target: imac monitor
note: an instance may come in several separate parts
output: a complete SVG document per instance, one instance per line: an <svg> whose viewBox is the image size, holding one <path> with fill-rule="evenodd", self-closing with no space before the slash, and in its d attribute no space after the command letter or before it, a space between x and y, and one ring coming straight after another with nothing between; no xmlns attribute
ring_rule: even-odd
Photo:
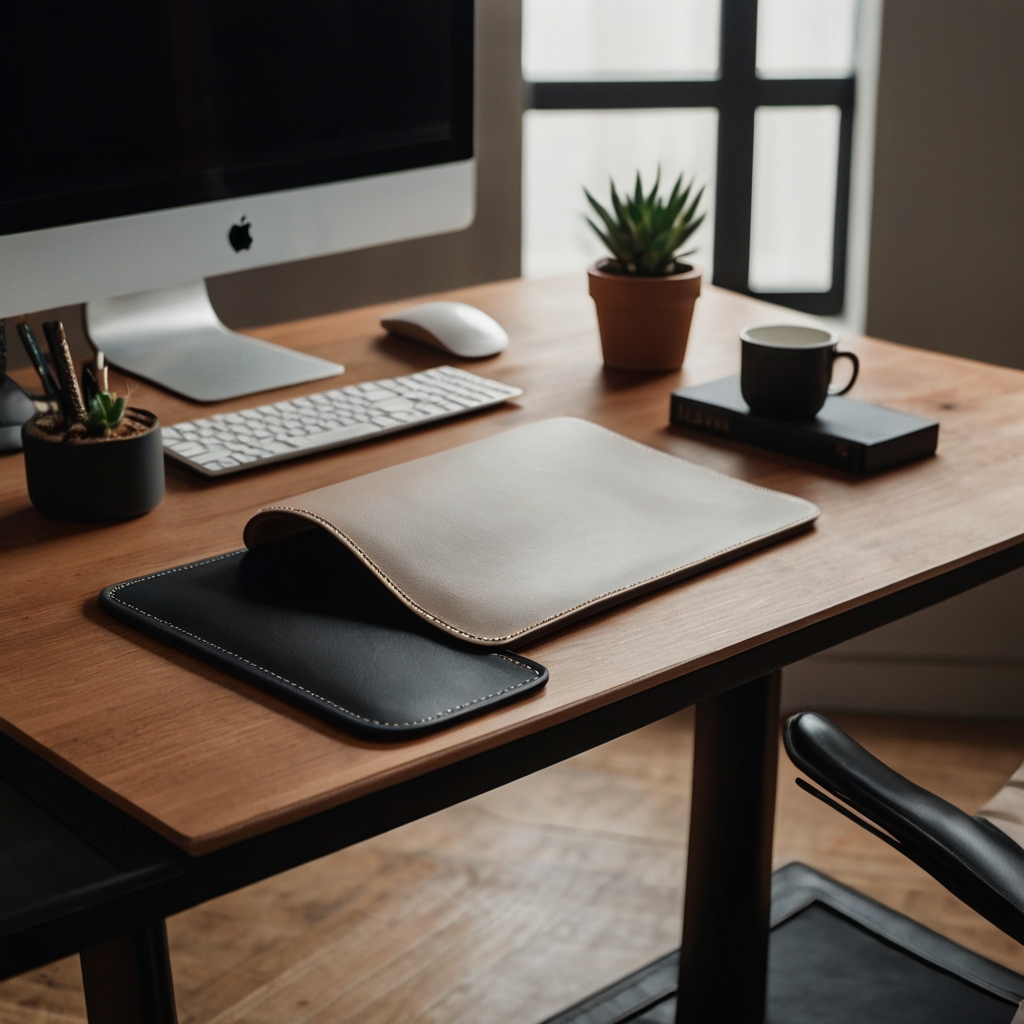
<svg viewBox="0 0 1024 1024"><path fill-rule="evenodd" d="M212 401L333 375L338 365L229 332L213 314L203 277L468 227L474 213L473 110L473 0L302 0L256 4L242 0L119 0L97 5L65 0L10 0L0 14L3 37L11 42L0 65L0 116L8 149L0 168L0 317L84 301L89 335L115 365L198 401Z"/></svg>

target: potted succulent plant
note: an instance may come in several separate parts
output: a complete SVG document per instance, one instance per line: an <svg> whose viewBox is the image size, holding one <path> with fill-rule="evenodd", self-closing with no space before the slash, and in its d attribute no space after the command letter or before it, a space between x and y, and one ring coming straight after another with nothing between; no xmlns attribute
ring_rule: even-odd
<svg viewBox="0 0 1024 1024"><path fill-rule="evenodd" d="M586 197L601 223L586 219L612 255L595 263L588 270L590 294L596 305L605 365L618 369L652 372L676 371L682 365L695 303L700 293L701 267L682 261L689 253L678 252L705 219L698 211L704 188L694 192L694 181L684 188L681 174L666 199L660 193L660 170L652 188L646 194L638 172L633 194L620 196L611 182L611 210L606 209L584 188Z"/></svg>
<svg viewBox="0 0 1024 1024"><path fill-rule="evenodd" d="M88 386L84 394L78 381L60 322L44 324L59 382L56 410L35 416L21 427L29 497L43 514L65 520L116 520L136 517L153 509L164 495L164 471L161 432L157 416L145 410L126 407L125 400L109 390L108 373L100 354L85 375Z"/></svg>

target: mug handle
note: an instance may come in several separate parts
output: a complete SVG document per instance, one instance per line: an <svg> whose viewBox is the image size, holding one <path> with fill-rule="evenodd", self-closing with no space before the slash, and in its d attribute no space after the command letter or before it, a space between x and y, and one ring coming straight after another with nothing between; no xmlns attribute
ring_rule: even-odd
<svg viewBox="0 0 1024 1024"><path fill-rule="evenodd" d="M831 385L828 390L828 395L842 395L848 392L853 386L857 379L859 372L859 361L857 356L850 352L835 352L833 359L833 363L841 358L846 358L850 360L853 367L853 371L850 379L845 385L840 388Z"/></svg>

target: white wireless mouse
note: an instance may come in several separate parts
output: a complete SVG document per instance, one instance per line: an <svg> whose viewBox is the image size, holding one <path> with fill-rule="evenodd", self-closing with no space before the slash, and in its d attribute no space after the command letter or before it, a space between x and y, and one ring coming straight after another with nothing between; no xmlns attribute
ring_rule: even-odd
<svg viewBox="0 0 1024 1024"><path fill-rule="evenodd" d="M411 307L381 319L381 326L395 334L435 346L461 358L483 358L497 354L507 347L509 340L507 333L495 320L482 311L468 304L452 301L435 301Z"/></svg>

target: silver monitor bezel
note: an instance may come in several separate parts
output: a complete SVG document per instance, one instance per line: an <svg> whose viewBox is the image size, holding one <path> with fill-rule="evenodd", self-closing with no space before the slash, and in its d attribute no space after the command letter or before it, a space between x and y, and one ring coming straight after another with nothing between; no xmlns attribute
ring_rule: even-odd
<svg viewBox="0 0 1024 1024"><path fill-rule="evenodd" d="M61 306L179 284L211 276L464 229L475 217L475 159L468 159L308 187L272 192L0 236L0 318ZM251 226L252 248L235 251L228 239L229 229L244 217Z"/></svg>

